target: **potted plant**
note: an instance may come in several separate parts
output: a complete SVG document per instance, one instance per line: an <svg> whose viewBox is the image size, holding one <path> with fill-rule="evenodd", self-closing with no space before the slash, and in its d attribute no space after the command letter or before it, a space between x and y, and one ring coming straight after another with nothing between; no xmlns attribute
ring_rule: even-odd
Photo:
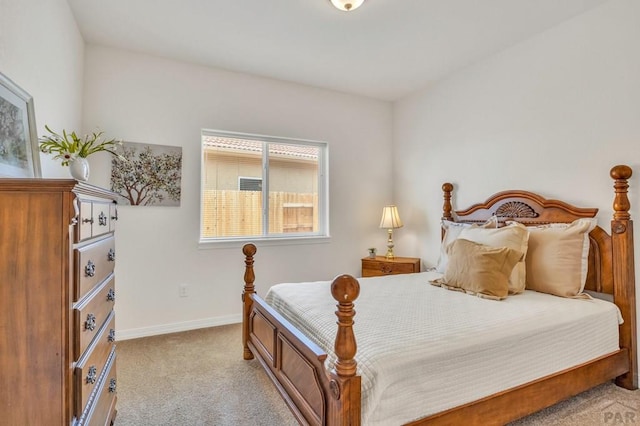
<svg viewBox="0 0 640 426"><path fill-rule="evenodd" d="M86 181L89 175L89 165L86 158L95 153L105 151L117 156L121 156L116 151L117 146L121 145L122 141L114 139L106 140L101 139L104 133L101 131L86 135L81 138L74 132L69 133L63 129L62 134L54 132L45 124L45 129L50 133L39 138L40 148L41 152L49 154L55 154L53 158L62 160L61 165L70 167L71 174L75 179Z"/></svg>

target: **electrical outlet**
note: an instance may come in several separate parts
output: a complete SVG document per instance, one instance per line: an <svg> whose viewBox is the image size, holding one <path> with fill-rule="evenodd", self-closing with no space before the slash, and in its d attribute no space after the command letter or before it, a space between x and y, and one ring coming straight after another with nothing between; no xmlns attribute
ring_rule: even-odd
<svg viewBox="0 0 640 426"><path fill-rule="evenodd" d="M188 295L188 285L186 284L180 284L179 287L179 296L182 297L187 297Z"/></svg>

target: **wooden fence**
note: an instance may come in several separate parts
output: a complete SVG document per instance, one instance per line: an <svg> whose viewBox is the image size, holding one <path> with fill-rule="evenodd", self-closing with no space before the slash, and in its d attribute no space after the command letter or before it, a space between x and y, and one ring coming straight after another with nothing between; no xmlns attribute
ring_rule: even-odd
<svg viewBox="0 0 640 426"><path fill-rule="evenodd" d="M257 236L262 235L262 193L257 191L211 190L204 190L202 237L212 237ZM307 232L315 232L318 228L318 199L317 194L308 194L281 192L270 192L269 197L269 234Z"/></svg>

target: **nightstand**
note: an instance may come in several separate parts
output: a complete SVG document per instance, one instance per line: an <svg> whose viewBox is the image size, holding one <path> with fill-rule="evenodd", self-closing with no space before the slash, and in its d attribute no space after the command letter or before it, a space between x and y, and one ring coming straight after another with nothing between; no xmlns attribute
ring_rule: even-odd
<svg viewBox="0 0 640 426"><path fill-rule="evenodd" d="M362 259L362 277L367 277L400 274L420 272L420 258L402 257L396 257L392 259L388 259L383 256L378 256L374 258L367 257Z"/></svg>

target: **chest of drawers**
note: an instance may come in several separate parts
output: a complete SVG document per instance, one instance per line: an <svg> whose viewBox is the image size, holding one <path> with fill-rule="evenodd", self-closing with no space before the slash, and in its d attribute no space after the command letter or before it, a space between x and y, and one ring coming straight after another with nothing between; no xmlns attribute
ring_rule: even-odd
<svg viewBox="0 0 640 426"><path fill-rule="evenodd" d="M117 221L116 194L97 187L72 180L36 179L0 179L0 402L1 424L48 425L110 425L115 418L117 385L115 339L115 225Z"/></svg>

